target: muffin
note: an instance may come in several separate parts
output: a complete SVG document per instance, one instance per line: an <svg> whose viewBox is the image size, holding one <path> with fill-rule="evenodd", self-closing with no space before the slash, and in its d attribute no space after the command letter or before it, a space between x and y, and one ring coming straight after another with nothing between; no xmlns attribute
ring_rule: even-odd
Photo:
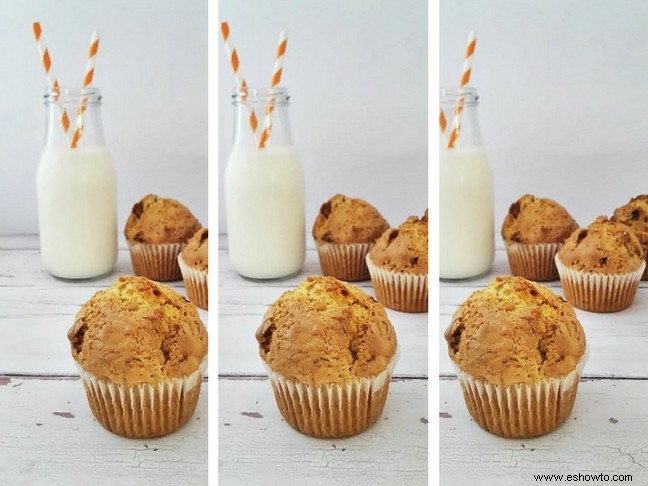
<svg viewBox="0 0 648 486"><path fill-rule="evenodd" d="M390 228L381 235L367 256L367 264L375 293L379 301L391 309L407 312L427 312L428 306L428 220L426 211L422 218L411 216L397 228Z"/></svg>
<svg viewBox="0 0 648 486"><path fill-rule="evenodd" d="M527 438L549 433L563 423L570 414L576 397L579 381L586 359L586 341L584 332L571 306L544 286L520 277L507 276L497 278L484 289L474 292L454 313L451 324L445 332L449 355L455 367L468 410L477 424L493 434L508 438Z"/></svg>
<svg viewBox="0 0 648 486"><path fill-rule="evenodd" d="M178 262L180 267L186 291L189 298L195 305L206 310L208 309L208 228L201 228L189 239L178 258Z"/></svg>
<svg viewBox="0 0 648 486"><path fill-rule="evenodd" d="M390 380L396 360L397 344L395 332L382 305L356 287L331 277L310 277L294 289L284 293L268 309L256 334L260 355L268 372L278 407L285 420L300 433L320 438L338 438L358 434L374 423L381 414L387 397Z"/></svg>
<svg viewBox="0 0 648 486"><path fill-rule="evenodd" d="M576 222L563 207L551 199L541 198L526 194L511 205L503 223L501 232L507 253L510 268L513 275L520 276L537 281L557 280L559 277L554 259L562 244L578 226Z"/></svg>
<svg viewBox="0 0 648 486"><path fill-rule="evenodd" d="M182 277L178 262L178 256L187 240L201 227L200 223L186 207L174 199L163 198L150 194L134 205L126 224L124 232L130 253L135 274L160 281L169 281L178 280Z"/></svg>
<svg viewBox="0 0 648 486"><path fill-rule="evenodd" d="M207 352L207 333L194 305L168 287L143 277L122 277L107 289L98 292L80 309L68 334L72 355L79 370L91 410L99 423L112 432L130 438L146 438L166 435L179 429L193 414L199 397Z"/></svg>
<svg viewBox="0 0 648 486"><path fill-rule="evenodd" d="M571 304L584 310L596 312L616 312L631 306L646 264L644 251L638 238L628 226L601 216L587 228L577 229L565 242L555 259L565 296Z"/></svg>
<svg viewBox="0 0 648 486"><path fill-rule="evenodd" d="M648 195L640 195L630 200L627 204L616 209L611 219L614 221L624 224L630 227L638 238L642 246L647 260L648 260ZM644 270L641 280L648 280L648 265Z"/></svg>
<svg viewBox="0 0 648 486"><path fill-rule="evenodd" d="M319 213L314 223L312 233L315 241L321 267L324 275L331 276L348 281L369 280L369 274L365 260L367 254L375 242L389 226L377 209L362 199L350 198L343 195L337 194L321 206Z"/></svg>

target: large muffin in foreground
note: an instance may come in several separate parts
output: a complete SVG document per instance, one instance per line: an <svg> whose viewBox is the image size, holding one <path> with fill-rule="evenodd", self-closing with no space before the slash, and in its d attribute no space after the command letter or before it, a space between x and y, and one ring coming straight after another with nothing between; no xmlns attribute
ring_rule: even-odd
<svg viewBox="0 0 648 486"><path fill-rule="evenodd" d="M159 284L144 277L122 277L107 289L98 292L80 309L68 334L72 355L78 367L90 407L98 422L113 433L132 438L145 438L166 435L179 429L193 414L199 397L208 348L207 333L194 305L165 285Z"/></svg>
<svg viewBox="0 0 648 486"><path fill-rule="evenodd" d="M405 312L427 312L428 306L428 220L426 211L422 218L411 216L397 228L390 228L384 232L370 251L367 257L367 264L370 274L373 287L378 300L386 306L392 309Z"/></svg>
<svg viewBox="0 0 648 486"><path fill-rule="evenodd" d="M324 275L331 276L347 281L357 281L370 279L365 259L367 254L375 242L389 225L376 208L362 199L352 198L337 194L322 205L314 223L312 233L316 244L321 268Z"/></svg>
<svg viewBox="0 0 648 486"><path fill-rule="evenodd" d="M579 225L563 207L551 199L541 198L526 194L511 205L503 223L501 232L505 245L512 275L520 276L537 281L557 280L559 277L554 258L563 243Z"/></svg>
<svg viewBox="0 0 648 486"><path fill-rule="evenodd" d="M469 412L480 426L491 433L508 438L525 438L547 434L563 423L571 412L576 396L580 376L585 363L586 347L585 334L571 306L544 286L520 277L499 277L486 288L475 292L457 309L445 334L450 358L455 366Z"/></svg>
<svg viewBox="0 0 648 486"><path fill-rule="evenodd" d="M256 334L260 355L267 369L279 410L286 421L295 429L305 434L320 438L336 438L350 436L364 431L378 419L386 401L391 375L396 362L397 342L395 332L382 305L356 287L331 277L309 277L296 288L284 293L268 309Z"/></svg>
<svg viewBox="0 0 648 486"><path fill-rule="evenodd" d="M648 262L648 195L640 195L633 198L626 204L617 208L613 213L612 220L629 226L638 238L644 251L645 258ZM640 280L648 280L648 265L647 265Z"/></svg>
<svg viewBox="0 0 648 486"><path fill-rule="evenodd" d="M149 194L133 206L124 230L135 274L159 281L168 281L179 280L182 276L178 262L178 256L188 239L201 227L200 223L186 207L174 199L168 198L161 198L153 194Z"/></svg>
<svg viewBox="0 0 648 486"><path fill-rule="evenodd" d="M610 220L605 217L599 217L586 228L577 229L565 242L555 259L564 293L568 301L573 305L584 310L596 312L614 312L622 310L631 305L638 288L646 263L642 246L634 232L626 225Z"/></svg>
<svg viewBox="0 0 648 486"><path fill-rule="evenodd" d="M189 239L178 258L178 262L180 267L186 291L189 298L195 305L206 310L208 309L208 228L201 228Z"/></svg>

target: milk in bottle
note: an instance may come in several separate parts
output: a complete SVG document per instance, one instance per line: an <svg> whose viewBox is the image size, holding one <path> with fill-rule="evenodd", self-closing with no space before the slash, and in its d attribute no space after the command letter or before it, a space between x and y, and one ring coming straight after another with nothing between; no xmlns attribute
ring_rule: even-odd
<svg viewBox="0 0 648 486"><path fill-rule="evenodd" d="M60 94L48 90L45 99L48 115L46 142L37 172L37 200L41 257L45 268L56 277L73 280L98 278L110 273L114 266L117 256L117 228L116 179L111 159L103 138L99 109L101 98L98 89L89 88L82 90L61 90ZM83 115L83 132L78 145L74 149L70 145L70 134L66 135L59 119L64 109L70 114L76 113L78 103L86 103L86 109ZM76 127L73 123L70 132Z"/></svg>

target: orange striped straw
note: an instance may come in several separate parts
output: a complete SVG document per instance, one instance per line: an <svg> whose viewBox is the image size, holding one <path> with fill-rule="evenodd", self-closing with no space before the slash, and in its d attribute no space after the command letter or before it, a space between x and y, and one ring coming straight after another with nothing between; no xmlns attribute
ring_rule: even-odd
<svg viewBox="0 0 648 486"><path fill-rule="evenodd" d="M439 115L439 121L441 134L443 135L445 141L447 142L446 132L447 128L447 119L444 112L442 108L440 108Z"/></svg>
<svg viewBox="0 0 648 486"><path fill-rule="evenodd" d="M50 87L54 93L54 99L57 100L60 93L60 87L56 77L53 73L51 57L42 37L42 30L39 22L35 22L31 25L36 42L38 51L41 58L48 82ZM62 113L61 116L61 121L64 132L70 142L70 120L65 108L61 106Z"/></svg>
<svg viewBox="0 0 648 486"><path fill-rule="evenodd" d="M285 31L281 30L280 34L276 54L272 78L270 87L273 89L279 85L281 78L283 67L283 61L287 45L287 40ZM259 144L259 148L264 148L270 136L271 126L270 116L274 109L274 97L271 97L266 107L265 114L264 127Z"/></svg>
<svg viewBox="0 0 648 486"><path fill-rule="evenodd" d="M98 31L94 30L92 34L88 55L82 88L86 88L90 86L93 80L95 62L99 46L99 40ZM70 146L73 149L77 147L83 133L83 117L87 107L87 96L83 96L79 103L77 110L77 114L75 130L72 139Z"/></svg>
<svg viewBox="0 0 648 486"><path fill-rule="evenodd" d="M241 72L240 63L236 49L234 48L230 39L230 30L227 22L221 22L221 32L225 46L235 78L235 82L237 86L243 93L245 98L247 94L247 84ZM249 114L249 123L256 140L258 141L257 133L258 120L254 110L250 105L246 104Z"/></svg>
<svg viewBox="0 0 648 486"><path fill-rule="evenodd" d="M461 89L467 86L469 82L471 74L473 57L476 45L476 35L474 29L469 32L462 73L459 85L460 90ZM457 100L457 104L454 111L453 127L448 144L448 148L454 148L456 142L459 136L461 122L460 121L460 117L463 110L464 99L461 95Z"/></svg>

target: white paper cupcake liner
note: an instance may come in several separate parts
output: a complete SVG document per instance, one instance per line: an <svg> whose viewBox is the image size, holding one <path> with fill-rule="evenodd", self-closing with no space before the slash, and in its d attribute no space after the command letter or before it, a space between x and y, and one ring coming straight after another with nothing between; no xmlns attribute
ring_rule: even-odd
<svg viewBox="0 0 648 486"><path fill-rule="evenodd" d="M113 383L98 378L86 371L77 363L77 367L86 392L87 399L94 416L101 425L113 433L130 438L148 438L166 435L176 431L189 420L193 414L200 395L203 374L208 360L205 358L197 370L184 379L176 378L156 385L144 384L131 386Z"/></svg>
<svg viewBox="0 0 648 486"><path fill-rule="evenodd" d="M377 299L384 305L394 310L413 313L422 312L427 312L428 308L428 278L427 274L413 274L402 272L396 272L383 269L372 263L368 254L366 260L372 283Z"/></svg>
<svg viewBox="0 0 648 486"><path fill-rule="evenodd" d="M574 370L561 378L553 378L533 385L517 384L508 386L488 383L474 378L463 371L453 362L469 413L478 425L489 432L505 438L527 438L548 434L560 426L570 414L576 398L580 376L587 360L587 350Z"/></svg>
<svg viewBox="0 0 648 486"><path fill-rule="evenodd" d="M341 280L350 281L357 281L368 280L370 277L365 260L366 256L373 246L373 243L337 244L316 242L317 249L321 268L324 275L328 276L332 276Z"/></svg>
<svg viewBox="0 0 648 486"><path fill-rule="evenodd" d="M604 313L620 311L629 307L632 303L638 288L639 283L647 262L642 262L640 267L633 272L618 274L608 274L590 273L572 269L564 265L556 254L555 260L566 299L574 306L587 311Z"/></svg>
<svg viewBox="0 0 648 486"><path fill-rule="evenodd" d="M158 281L169 281L180 280L182 276L178 263L178 256L184 247L184 243L171 243L157 244L135 243L128 242L128 246L130 253L134 271L136 275L143 276Z"/></svg>
<svg viewBox="0 0 648 486"><path fill-rule="evenodd" d="M203 270L196 269L189 266L182 260L182 256L178 255L178 262L187 294L190 300L197 306L208 311L208 272Z"/></svg>
<svg viewBox="0 0 648 486"><path fill-rule="evenodd" d="M516 276L520 276L535 281L546 281L557 280L559 277L554 258L561 247L563 243L526 244L505 242L506 249L511 273Z"/></svg>
<svg viewBox="0 0 648 486"><path fill-rule="evenodd" d="M398 350L384 371L372 378L365 378L346 384L331 384L319 386L299 383L293 380L288 380L264 363L274 392L276 402L281 414L288 424L303 434L319 438L338 438L351 436L362 432L372 425L382 413L387 397L391 377L398 358Z"/></svg>

